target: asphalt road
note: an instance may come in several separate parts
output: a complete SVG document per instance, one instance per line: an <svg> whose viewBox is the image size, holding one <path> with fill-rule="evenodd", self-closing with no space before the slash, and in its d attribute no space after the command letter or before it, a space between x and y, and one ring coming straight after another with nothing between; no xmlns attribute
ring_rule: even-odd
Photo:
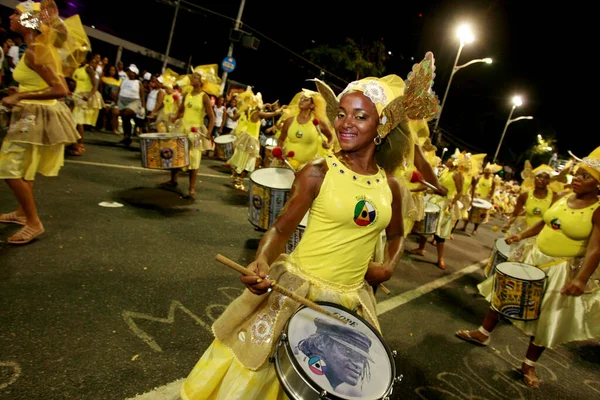
<svg viewBox="0 0 600 400"><path fill-rule="evenodd" d="M213 260L218 252L244 265L252 260L261 236L247 220L249 195L233 190L228 172L218 160L202 160L195 202L184 198L180 194L159 189L155 186L168 178L168 172L141 169L139 149L117 148L118 135L87 133L85 156L68 158L58 178L38 177L34 190L46 233L30 245L19 247L4 242L19 227L0 224L0 400L122 399L135 398L170 400L177 384L163 387L186 376L211 341L210 325L242 288L236 273ZM516 371L527 347L527 338L508 322L500 324L488 348L475 347L452 336L457 329L477 327L489 306L474 287L484 279L480 262L488 257L498 234L491 229L497 220L482 226L477 238L460 233L447 244L447 271L435 267L435 249L428 244L426 257L406 256L392 279L386 284L393 294L377 293L383 336L390 347L397 351L396 367L404 377L392 398L413 399L600 399L600 342L592 341L569 344L544 354L537 370L544 383L538 391L524 387ZM0 211L12 211L17 205L7 187L0 185ZM109 208L98 205L105 201L122 203L123 207ZM408 238L407 249L417 246L413 237ZM186 176L180 177L180 186L186 190Z"/></svg>

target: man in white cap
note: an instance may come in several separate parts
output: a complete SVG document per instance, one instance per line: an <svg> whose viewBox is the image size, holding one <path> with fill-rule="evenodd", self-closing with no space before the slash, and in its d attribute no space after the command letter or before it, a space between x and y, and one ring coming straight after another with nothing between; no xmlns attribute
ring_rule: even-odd
<svg viewBox="0 0 600 400"><path fill-rule="evenodd" d="M122 81L119 90L117 108L113 108L113 113L122 118L123 125L124 139L119 143L129 147L132 141L132 120L141 109L145 109L145 96L143 86L138 78L139 70L135 64L131 64L128 68L127 73L127 78Z"/></svg>

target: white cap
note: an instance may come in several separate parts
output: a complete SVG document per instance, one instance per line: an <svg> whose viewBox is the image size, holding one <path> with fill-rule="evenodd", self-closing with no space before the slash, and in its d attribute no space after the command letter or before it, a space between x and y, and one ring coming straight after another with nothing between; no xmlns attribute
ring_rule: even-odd
<svg viewBox="0 0 600 400"><path fill-rule="evenodd" d="M144 80L151 80L152 74L150 72L146 72L143 77Z"/></svg>
<svg viewBox="0 0 600 400"><path fill-rule="evenodd" d="M139 70L135 64L131 64L128 68L128 70L129 70L137 74L139 74Z"/></svg>
<svg viewBox="0 0 600 400"><path fill-rule="evenodd" d="M157 80L157 81L161 83L161 84L164 83L164 78L162 76L162 75L158 77Z"/></svg>

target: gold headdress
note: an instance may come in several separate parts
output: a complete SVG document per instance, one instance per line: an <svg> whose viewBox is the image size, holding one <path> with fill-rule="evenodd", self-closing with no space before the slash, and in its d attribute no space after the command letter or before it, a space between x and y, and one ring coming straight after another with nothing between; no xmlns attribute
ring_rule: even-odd
<svg viewBox="0 0 600 400"><path fill-rule="evenodd" d="M34 62L38 65L44 65L62 76L69 76L79 66L91 49L91 44L78 15L63 20L59 18L57 7L53 0L44 0L40 3L30 0L17 4L16 8L21 14L18 20L22 26L41 32L35 39L34 54Z"/></svg>
<svg viewBox="0 0 600 400"><path fill-rule="evenodd" d="M569 154L578 161L580 162L579 166L584 169L593 176L596 180L600 182L600 147L598 147L590 153L590 155L581 159L575 156L569 150Z"/></svg>
<svg viewBox="0 0 600 400"><path fill-rule="evenodd" d="M542 164L534 169L532 172L533 175L536 176L543 173L546 173L551 177L557 174L556 173L553 168L545 164Z"/></svg>
<svg viewBox="0 0 600 400"><path fill-rule="evenodd" d="M172 89L177 82L179 78L179 75L175 72L169 68L168 67L158 79L163 85L164 86Z"/></svg>
<svg viewBox="0 0 600 400"><path fill-rule="evenodd" d="M503 167L495 163L491 164L488 162L485 167L483 171L488 170L493 174L494 174L502 170L503 168Z"/></svg>
<svg viewBox="0 0 600 400"><path fill-rule="evenodd" d="M483 162L487 154L483 153L472 155L471 156L471 168L470 175L474 177L480 174L482 170L483 166Z"/></svg>
<svg viewBox="0 0 600 400"><path fill-rule="evenodd" d="M237 106L239 112L244 112L247 110L251 110L258 107L260 108L263 105L261 93L254 94L251 87L247 87L245 91L241 93L236 94Z"/></svg>
<svg viewBox="0 0 600 400"><path fill-rule="evenodd" d="M220 86L222 81L218 74L218 64L210 64L208 65L201 65L194 68L194 73L200 73L202 80L202 90L209 94L216 96L221 96L221 90Z"/></svg>

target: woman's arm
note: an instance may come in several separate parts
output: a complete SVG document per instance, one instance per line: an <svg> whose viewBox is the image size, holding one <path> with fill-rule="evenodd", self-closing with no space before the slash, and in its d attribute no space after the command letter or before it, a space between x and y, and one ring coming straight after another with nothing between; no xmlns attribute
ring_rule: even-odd
<svg viewBox="0 0 600 400"><path fill-rule="evenodd" d="M528 197L529 193L527 192L523 192L518 196L517 201L512 214L509 219L505 225L503 229L507 229L511 226L514 221L521 213L523 209L523 207Z"/></svg>
<svg viewBox="0 0 600 400"><path fill-rule="evenodd" d="M288 133L289 128L294 119L294 117L288 117L290 118L286 119L281 130L280 137L279 135L278 142L279 146L282 147L287 139Z"/></svg>
<svg viewBox="0 0 600 400"><path fill-rule="evenodd" d="M205 92L203 95L203 101L204 107L206 111L206 114L209 120L207 129L209 138L211 137L214 127L215 122L215 118L214 111L211 104L210 97Z"/></svg>
<svg viewBox="0 0 600 400"><path fill-rule="evenodd" d="M319 121L319 125L320 129L323 134L327 139L326 149L327 147L328 149L332 147L334 143L334 135L330 128L328 124L322 121Z"/></svg>
<svg viewBox="0 0 600 400"><path fill-rule="evenodd" d="M175 120L177 120L183 117L185 110L185 98L182 98L184 99L180 102L177 113L174 119Z"/></svg>
<svg viewBox="0 0 600 400"><path fill-rule="evenodd" d="M597 268L600 261L600 208L595 210L592 218L593 226L592 232L590 237L588 243L582 266L575 278L564 286L561 291L562 295L580 296L584 292L586 284Z"/></svg>
<svg viewBox="0 0 600 400"><path fill-rule="evenodd" d="M386 241L383 263L370 262L364 279L371 285L375 286L390 279L398 265L401 259L404 248L404 226L402 212L402 198L399 181L393 175L388 174L387 180L393 196L392 205L392 217L389 224L386 229Z"/></svg>
<svg viewBox="0 0 600 400"><path fill-rule="evenodd" d="M425 180L437 188L436 193L442 196L447 196L447 188L441 185L438 179L431 166L425 157L420 146L416 144L414 146L414 163L416 168L422 175Z"/></svg>
<svg viewBox="0 0 600 400"><path fill-rule="evenodd" d="M69 92L65 79L58 75L55 69L46 64L42 65L36 65L34 51L35 50L31 47L27 49L22 61L27 63L28 66L40 75L40 76L49 86L46 88L39 90L27 92L17 92L3 98L2 101L5 105L11 106L15 105L22 100L44 100L59 99L65 97Z"/></svg>
<svg viewBox="0 0 600 400"><path fill-rule="evenodd" d="M453 179L455 183L456 189L457 191L454 197L451 201L451 205L453 206L460 199L462 195L463 185L463 178L462 173L461 173L457 171L453 173Z"/></svg>
<svg viewBox="0 0 600 400"><path fill-rule="evenodd" d="M156 115L161 109L164 105L164 102L163 104L165 94L164 90L159 90L159 92L157 96L157 99L156 104L154 108L151 112L149 117L155 117Z"/></svg>
<svg viewBox="0 0 600 400"><path fill-rule="evenodd" d="M261 119L266 119L274 117L277 117L282 115L282 111L278 110L277 111L271 112L265 112L259 111L252 114L251 119L252 122L257 122Z"/></svg>
<svg viewBox="0 0 600 400"><path fill-rule="evenodd" d="M92 89L89 93L90 96L94 94L98 89L99 85L99 81L96 76L96 72L89 65L86 69L86 72L90 78L90 79L92 83Z"/></svg>
<svg viewBox="0 0 600 400"><path fill-rule="evenodd" d="M271 286L272 282L268 280L264 281L270 265L275 261L280 254L284 252L285 246L289 238L296 229L317 196L327 171L327 166L325 160L319 160L306 166L296 174L289 198L274 224L262 237L256 254L255 261L248 266L257 276L241 276L241 280L253 294L262 294Z"/></svg>
<svg viewBox="0 0 600 400"><path fill-rule="evenodd" d="M507 238L505 241L509 245L520 241L524 239L538 235L546 223L542 220L537 223L533 225L526 230L522 233L517 235L513 235Z"/></svg>

